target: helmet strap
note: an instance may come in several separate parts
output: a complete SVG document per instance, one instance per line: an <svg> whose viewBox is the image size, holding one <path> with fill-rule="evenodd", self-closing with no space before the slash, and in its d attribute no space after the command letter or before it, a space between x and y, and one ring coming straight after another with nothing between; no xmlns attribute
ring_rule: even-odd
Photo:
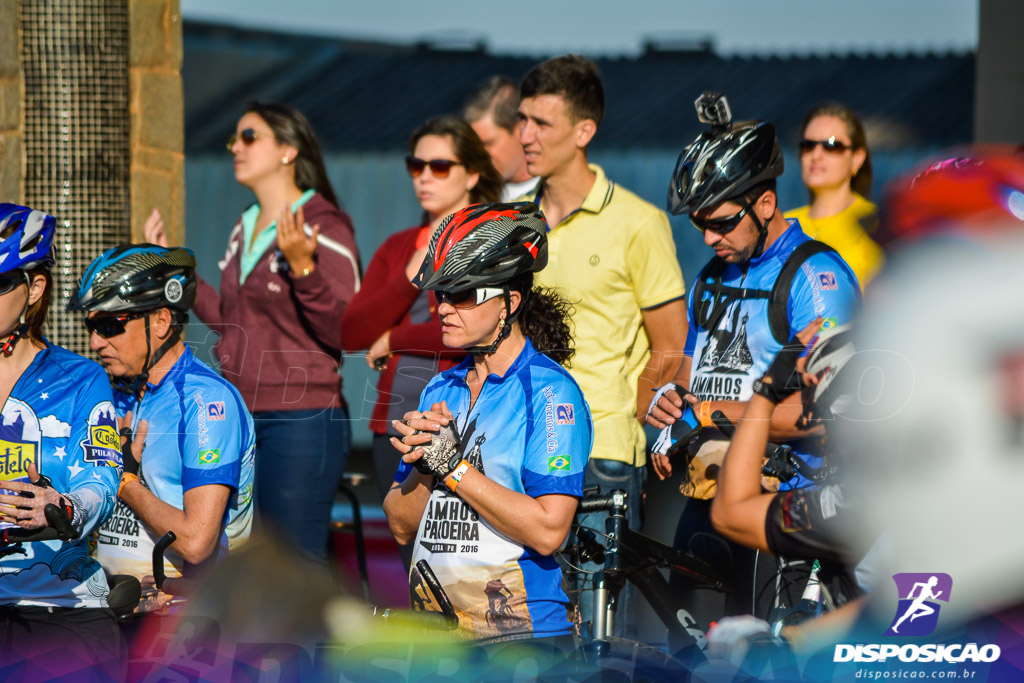
<svg viewBox="0 0 1024 683"><path fill-rule="evenodd" d="M754 223L757 229L759 238L756 246L751 258L759 257L763 252L768 232L767 222L762 222L759 218L754 210L754 205L748 202L744 207Z"/></svg>
<svg viewBox="0 0 1024 683"><path fill-rule="evenodd" d="M22 311L19 317L19 324L6 340L0 347L0 351L6 357L10 357L18 340L28 332L29 327L26 321L28 310L30 306L30 299L31 281L27 272L22 271L29 289L29 293Z"/></svg>
<svg viewBox="0 0 1024 683"><path fill-rule="evenodd" d="M526 303L530 292L522 293L519 307L513 312L511 311L510 288L506 285L503 292L506 313L506 317L499 320L498 329L498 334L495 340L489 346L477 346L469 347L465 350L472 354L476 354L489 355L494 353L502 341L510 335L513 323L517 320Z"/></svg>
<svg viewBox="0 0 1024 683"><path fill-rule="evenodd" d="M167 340L153 352L150 339L150 318L152 311L147 311L144 317L145 323L145 335L147 347L146 356L147 360L140 374L133 377L110 378L115 389L134 395L141 400L144 388L148 380L150 371L163 356L182 338L179 329L173 329Z"/></svg>

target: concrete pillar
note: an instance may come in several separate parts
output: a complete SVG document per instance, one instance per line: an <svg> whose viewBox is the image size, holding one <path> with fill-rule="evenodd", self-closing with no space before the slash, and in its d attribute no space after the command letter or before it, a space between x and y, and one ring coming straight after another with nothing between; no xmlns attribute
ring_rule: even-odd
<svg viewBox="0 0 1024 683"><path fill-rule="evenodd" d="M975 122L975 138L976 142L1024 144L1024 43L1020 35L1024 22L1024 4L1018 0L979 0L979 43L976 64Z"/></svg>

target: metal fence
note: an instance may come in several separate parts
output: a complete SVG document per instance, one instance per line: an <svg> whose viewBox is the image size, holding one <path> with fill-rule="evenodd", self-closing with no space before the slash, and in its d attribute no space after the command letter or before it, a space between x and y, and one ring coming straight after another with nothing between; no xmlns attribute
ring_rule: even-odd
<svg viewBox="0 0 1024 683"><path fill-rule="evenodd" d="M404 152L328 155L326 162L334 188L354 222L357 241L364 268L388 235L415 224L421 214L404 167ZM243 209L255 200L252 193L235 182L229 154L189 156L186 166L186 242L196 253L200 274L215 286L220 282L217 261L223 256L229 232ZM595 151L591 159L602 166L611 179L657 205L664 206L668 184L679 150ZM353 420L353 440L358 445L368 445L371 436L365 425L376 397L376 374L369 370L360 354L343 363L344 392ZM671 218L678 258L688 283L711 255L698 233L683 216ZM875 153L872 157L876 188L938 152L934 149L916 149ZM789 171L779 181L780 204L786 208L804 205L807 200L798 169L795 150L785 150ZM209 360L211 339L201 325L195 325L189 335L199 355Z"/></svg>

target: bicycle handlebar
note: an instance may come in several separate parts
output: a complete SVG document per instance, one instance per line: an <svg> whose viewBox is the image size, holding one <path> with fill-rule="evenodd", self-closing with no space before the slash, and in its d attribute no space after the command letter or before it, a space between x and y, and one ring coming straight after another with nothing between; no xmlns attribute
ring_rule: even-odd
<svg viewBox="0 0 1024 683"><path fill-rule="evenodd" d="M608 510L617 506L622 506L626 504L626 493L620 490L616 490L608 494L581 499L578 504L577 513L587 513Z"/></svg>
<svg viewBox="0 0 1024 683"><path fill-rule="evenodd" d="M161 590L166 579L163 562L165 550L178 539L173 531L167 531L154 545L152 556L153 560L153 574L156 588Z"/></svg>
<svg viewBox="0 0 1024 683"><path fill-rule="evenodd" d="M811 480L816 480L822 475L823 469L811 466L805 460L795 453L788 444L778 444L767 441L765 449L765 456L768 460L764 468L764 475L775 476L783 481L788 481L797 473ZM711 417L713 424L730 440L734 437L736 430L735 424L720 410L716 410Z"/></svg>

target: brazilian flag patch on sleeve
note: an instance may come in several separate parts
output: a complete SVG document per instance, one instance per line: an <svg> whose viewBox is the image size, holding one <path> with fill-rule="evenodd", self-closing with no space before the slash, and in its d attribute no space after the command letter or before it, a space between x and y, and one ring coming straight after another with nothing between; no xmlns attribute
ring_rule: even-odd
<svg viewBox="0 0 1024 683"><path fill-rule="evenodd" d="M569 470L571 462L570 455L561 455L557 456L548 457L548 466L549 472Z"/></svg>
<svg viewBox="0 0 1024 683"><path fill-rule="evenodd" d="M199 463L204 465L219 464L221 454L220 449L207 449L203 450L200 450L198 456Z"/></svg>

